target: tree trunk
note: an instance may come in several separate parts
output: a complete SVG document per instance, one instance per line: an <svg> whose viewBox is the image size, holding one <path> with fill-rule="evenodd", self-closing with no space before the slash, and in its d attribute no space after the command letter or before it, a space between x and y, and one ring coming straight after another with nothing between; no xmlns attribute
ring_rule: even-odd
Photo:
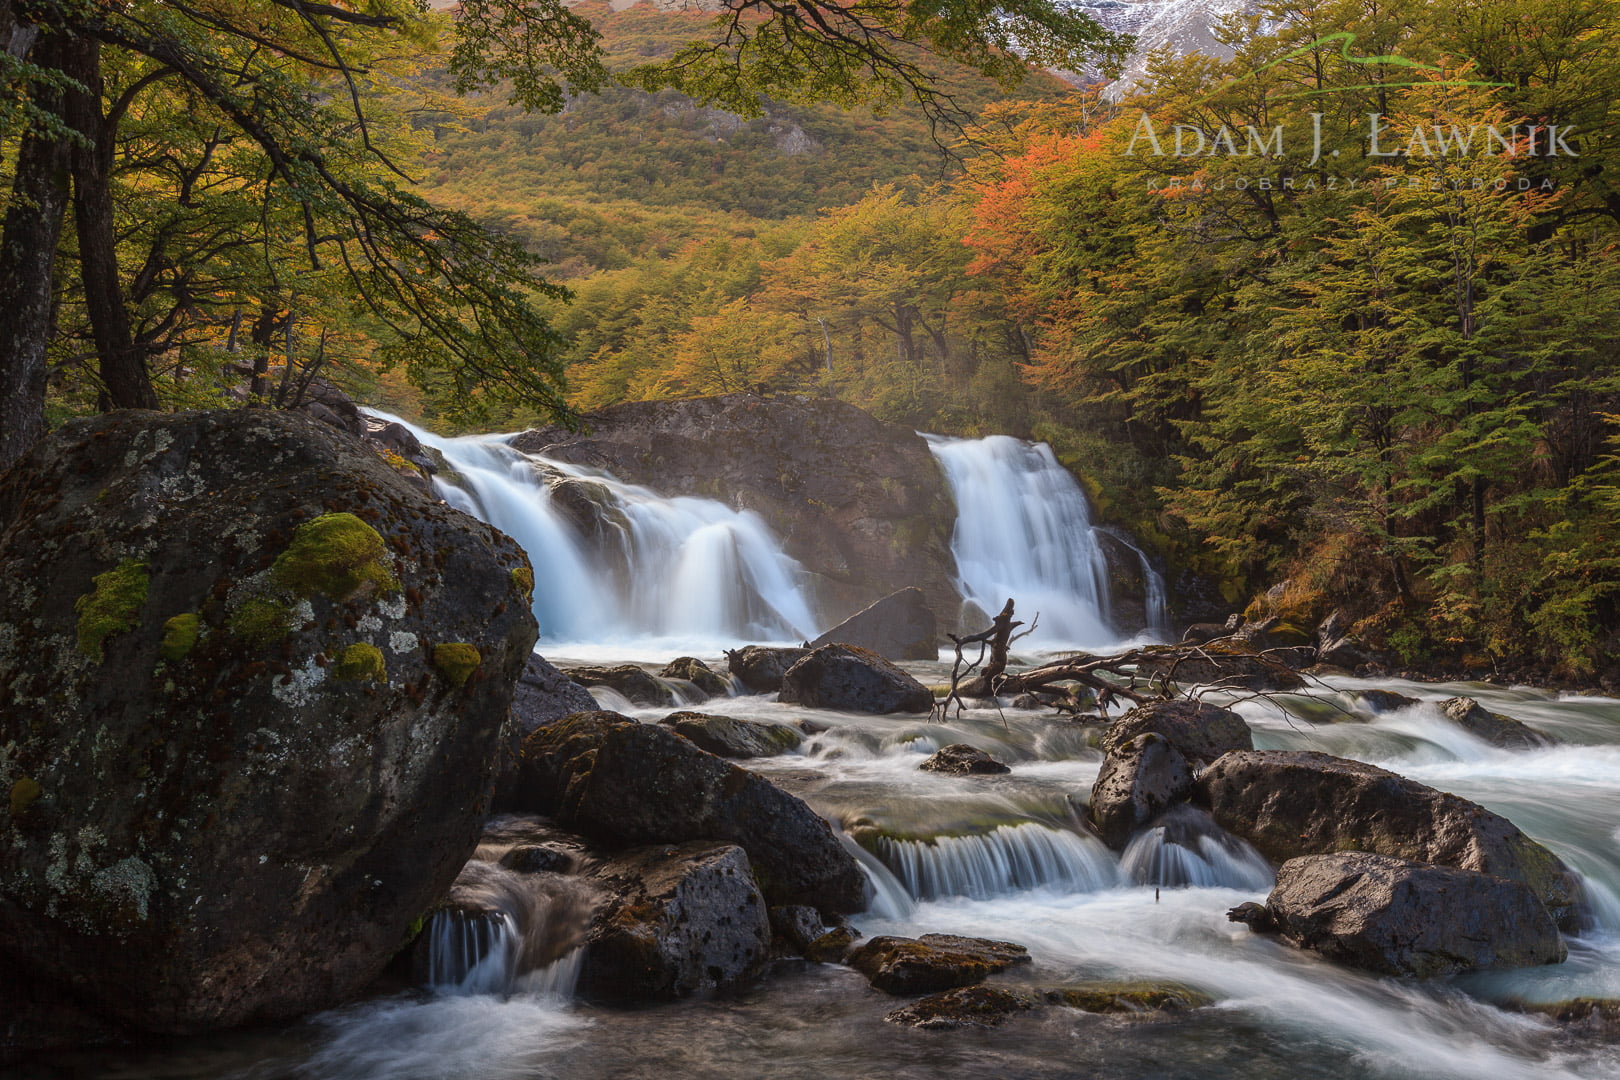
<svg viewBox="0 0 1620 1080"><path fill-rule="evenodd" d="M69 197L70 146L66 139L31 130L23 138L17 155L13 185L0 238L0 468L11 465L44 434L44 405L46 385L46 350L53 322L53 264ZM57 67L61 62L61 38L51 34L34 47L32 59L43 67ZM37 85L30 89L31 98L44 110L62 114L61 92Z"/></svg>
<svg viewBox="0 0 1620 1080"><path fill-rule="evenodd" d="M1010 597L1001 612L993 619L989 640L989 657L979 675L960 687L960 695L979 698L994 696L999 679L1006 671L1010 641L1013 629L1020 624L1014 621L1014 600Z"/></svg>
<svg viewBox="0 0 1620 1080"><path fill-rule="evenodd" d="M73 203L86 305L99 362L100 374L112 408L158 409L159 401L147 370L145 350L135 342L118 269L113 201L110 180L113 157L113 131L102 114L100 52L97 42L76 38L67 45L65 71L87 88L88 92L70 91L66 98L68 122L88 143L72 147Z"/></svg>

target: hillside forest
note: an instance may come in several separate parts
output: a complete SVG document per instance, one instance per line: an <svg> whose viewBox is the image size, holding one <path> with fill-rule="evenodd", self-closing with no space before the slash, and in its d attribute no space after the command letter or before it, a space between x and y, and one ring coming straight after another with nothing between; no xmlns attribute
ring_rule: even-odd
<svg viewBox="0 0 1620 1080"><path fill-rule="evenodd" d="M551 359L542 379L514 396L478 366L488 344L476 319L432 350L390 310L444 319L465 293L404 295L395 305L358 303L351 267L303 261L308 207L273 193L256 147L219 123L218 106L155 76L150 56L103 49L101 94L119 119L107 144L119 295L162 408L286 398L317 372L371 401L446 431L509 429L620 402L742 391L832 395L919 430L1046 439L1085 483L1104 518L1138 535L1182 581L1205 582L1215 604L1277 616L1303 631L1337 608L1403 666L1450 673L1532 672L1595 682L1620 678L1620 253L1620 145L1615 138L1620 39L1612 0L1276 1L1224 27L1230 58L1160 55L1132 87L1074 86L1043 75L1019 84L919 52L914 61L937 98L858 101L836 92L728 99L665 78L575 79L546 112L509 93L517 68L490 67L469 80L442 14L366 61L367 142L383 149L394 173L348 180L407 192L447 230L473 221L501 237L488 258L503 268L482 296L517 312L501 334L530 335ZM48 348L47 423L108 404L94 285L60 275ZM703 16L586 1L568 9L600 34L607 70L622 73L676 54ZM445 270L406 227L379 239L425 281ZM83 257L70 224L56 259ZM5 183L16 179L16 139L8 139ZM1166 153L1177 132L1202 152Z"/></svg>

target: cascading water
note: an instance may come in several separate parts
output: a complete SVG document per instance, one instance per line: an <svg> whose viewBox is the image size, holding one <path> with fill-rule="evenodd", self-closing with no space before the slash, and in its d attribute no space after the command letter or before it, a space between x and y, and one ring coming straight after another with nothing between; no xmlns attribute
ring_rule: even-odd
<svg viewBox="0 0 1620 1080"><path fill-rule="evenodd" d="M952 896L986 899L1032 888L1048 888L1068 892L1087 892L1120 884L1120 877L1111 855L1099 842L1072 832L1034 823L1001 826L987 833L912 840L877 836L872 842L877 856L897 877L912 897L923 901Z"/></svg>
<svg viewBox="0 0 1620 1080"><path fill-rule="evenodd" d="M1204 812L1183 804L1172 809L1151 827L1134 836L1120 858L1121 873L1136 884L1169 887L1209 887L1254 890L1269 889L1274 877L1267 861L1247 843L1226 833Z"/></svg>
<svg viewBox="0 0 1620 1080"><path fill-rule="evenodd" d="M1041 618L1031 641L1051 646L1096 646L1115 642L1119 636L1111 624L1107 558L1083 490L1045 443L1028 443L1004 435L971 440L926 436L951 488L959 512L951 541L963 600L979 610L970 617L980 624L1012 597L1027 620L1038 612ZM1147 594L1149 627L1162 626L1164 586L1156 570L1135 545L1128 545L1141 559Z"/></svg>
<svg viewBox="0 0 1620 1080"><path fill-rule="evenodd" d="M435 480L438 491L452 505L501 529L522 545L537 568L533 606L544 642L583 642L653 638L703 643L801 640L817 633L801 570L758 515L698 497L666 497L607 474L519 453L501 436L443 438L382 413L373 414L406 426L424 444L440 451L456 473L455 482ZM560 506L557 491L565 486L587 503L596 535L587 544L578 507Z"/></svg>

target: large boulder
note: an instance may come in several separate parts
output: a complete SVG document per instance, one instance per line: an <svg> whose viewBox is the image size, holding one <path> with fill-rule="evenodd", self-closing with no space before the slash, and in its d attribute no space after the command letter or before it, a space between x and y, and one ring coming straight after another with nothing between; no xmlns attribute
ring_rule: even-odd
<svg viewBox="0 0 1620 1080"><path fill-rule="evenodd" d="M1089 816L1101 839L1114 850L1123 850L1133 836L1170 807L1187 799L1193 788L1193 773L1186 757L1162 735L1149 730L1110 751L1091 790Z"/></svg>
<svg viewBox="0 0 1620 1080"><path fill-rule="evenodd" d="M1368 764L1315 752L1297 751L1237 751L1221 757L1199 777L1194 794L1223 828L1247 840L1276 863L1308 855L1358 850L1490 874L1527 884L1560 924L1568 924L1578 916L1579 882L1556 855L1524 834L1509 821L1469 801Z"/></svg>
<svg viewBox="0 0 1620 1080"><path fill-rule="evenodd" d="M1534 729L1514 718L1487 710L1474 699L1467 697L1455 697L1442 702L1439 706L1447 718L1476 737L1495 746L1510 749L1538 749L1554 745L1559 741Z"/></svg>
<svg viewBox="0 0 1620 1080"><path fill-rule="evenodd" d="M912 676L884 658L866 650L837 644L820 647L798 661L783 675L780 701L811 707L868 713L929 712L934 704L932 692Z"/></svg>
<svg viewBox="0 0 1620 1080"><path fill-rule="evenodd" d="M956 512L947 483L925 440L910 428L878 420L851 404L827 398L739 393L704 398L623 403L587 415L581 429L554 427L522 433L512 443L516 449L571 463L607 469L622 480L649 486L668 495L704 495L760 514L782 540L787 553L818 577L818 589L830 608L848 610L901 587L919 586L934 612L951 612L959 605L950 540Z"/></svg>
<svg viewBox="0 0 1620 1080"><path fill-rule="evenodd" d="M967 744L958 743L949 745L937 751L918 765L920 770L955 775L994 775L1010 773L1010 768L984 751Z"/></svg>
<svg viewBox="0 0 1620 1080"><path fill-rule="evenodd" d="M561 824L612 844L672 843L698 839L731 841L745 848L766 896L775 904L809 904L825 912L850 913L865 908L865 877L826 821L798 799L756 775L735 766L659 726L641 724L610 712L578 714L536 731L524 744L519 781L508 795L513 808L551 815Z"/></svg>
<svg viewBox="0 0 1620 1080"><path fill-rule="evenodd" d="M1531 966L1561 962L1567 953L1549 912L1526 884L1491 875L1367 852L1344 852L1291 859L1279 869L1276 885L1265 903L1272 927L1287 941L1343 964L1385 974L1435 977L1481 968Z"/></svg>
<svg viewBox="0 0 1620 1080"><path fill-rule="evenodd" d="M511 709L511 731L520 740L539 727L577 712L596 710L597 704L587 689L564 674L538 654L530 654L515 688Z"/></svg>
<svg viewBox="0 0 1620 1080"><path fill-rule="evenodd" d="M641 847L610 857L591 870L590 878L609 892L610 898L598 911L587 936L579 989L588 998L625 1002L671 999L731 987L755 975L770 958L771 931L766 904L752 875L748 855L738 846L701 841L672 846Z"/></svg>
<svg viewBox="0 0 1620 1080"><path fill-rule="evenodd" d="M803 740L802 732L783 724L768 723L683 710L667 716L659 722L706 751L725 758L742 759L777 756L795 750Z"/></svg>
<svg viewBox="0 0 1620 1080"><path fill-rule="evenodd" d="M888 936L874 938L848 954L847 963L864 975L875 988L894 995L926 994L979 983L990 975L1031 960L1024 946L1009 942L942 934L925 934L916 939Z"/></svg>
<svg viewBox="0 0 1620 1080"><path fill-rule="evenodd" d="M1110 755L1147 732L1156 734L1175 747L1191 762L1206 764L1233 750L1253 749L1252 732L1238 714L1211 704L1187 700L1172 700L1139 706L1123 714L1108 727L1102 739L1102 749Z"/></svg>
<svg viewBox="0 0 1620 1080"><path fill-rule="evenodd" d="M806 648L759 646L748 646L727 652L728 670L749 690L757 694L775 693L781 690L783 678L788 669L811 651Z"/></svg>
<svg viewBox="0 0 1620 1080"><path fill-rule="evenodd" d="M249 411L160 414L126 412L65 424L0 479L0 783L11 795L0 852L0 964L12 978L60 987L102 1015L148 1031L183 1032L291 1016L338 1004L373 979L404 942L410 926L447 888L475 845L514 684L537 635L527 598L533 580L522 550L501 534L419 493L362 444L302 415Z"/></svg>
<svg viewBox="0 0 1620 1080"><path fill-rule="evenodd" d="M891 660L938 660L939 636L937 621L921 589L911 587L891 594L846 619L811 642L812 648L837 643L867 649Z"/></svg>

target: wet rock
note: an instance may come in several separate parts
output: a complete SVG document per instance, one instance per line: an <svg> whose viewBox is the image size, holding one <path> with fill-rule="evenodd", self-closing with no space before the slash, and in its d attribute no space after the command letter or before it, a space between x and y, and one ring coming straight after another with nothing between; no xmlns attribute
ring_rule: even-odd
<svg viewBox="0 0 1620 1080"><path fill-rule="evenodd" d="M1009 707L1022 710L1042 710L1048 707L1043 701L1031 693L1023 693L1013 698Z"/></svg>
<svg viewBox="0 0 1620 1080"><path fill-rule="evenodd" d="M875 988L894 995L923 994L979 983L990 975L1030 959L1024 946L1009 942L939 934L926 934L917 939L889 936L877 937L856 949L846 958L849 965L866 976Z"/></svg>
<svg viewBox="0 0 1620 1080"><path fill-rule="evenodd" d="M955 775L981 775L1010 773L1010 768L983 751L966 744L951 744L931 755L919 765L918 769Z"/></svg>
<svg viewBox="0 0 1620 1080"><path fill-rule="evenodd" d="M1562 962L1566 951L1549 913L1530 888L1520 882L1481 873L1365 852L1345 852L1292 859L1282 866L1266 906L1282 939L1345 965L1386 974L1432 977L1488 967L1520 967Z"/></svg>
<svg viewBox="0 0 1620 1080"><path fill-rule="evenodd" d="M546 845L524 844L513 847L500 857L499 865L518 873L530 874L546 872L555 873L571 873L575 867L576 860L573 854L560 848Z"/></svg>
<svg viewBox="0 0 1620 1080"><path fill-rule="evenodd" d="M588 414L578 431L555 427L523 433L512 441L516 449L571 463L605 468L626 482L648 485L665 494L717 498L759 514L783 540L786 552L819 578L819 590L829 603L850 609L905 586L921 587L934 612L954 611L959 603L949 542L956 513L947 483L926 441L908 427L879 421L851 404L831 399L781 394L766 397L742 393L700 398L626 403Z"/></svg>
<svg viewBox="0 0 1620 1080"><path fill-rule="evenodd" d="M885 1021L928 1030L944 1030L971 1027L988 1028L998 1026L1009 1018L1037 1007L1043 999L1033 991L981 986L968 986L929 995L893 1011L884 1016Z"/></svg>
<svg viewBox="0 0 1620 1080"><path fill-rule="evenodd" d="M1376 713L1392 712L1419 704L1419 700L1402 694L1386 690L1372 689L1351 692L1351 696Z"/></svg>
<svg viewBox="0 0 1620 1080"><path fill-rule="evenodd" d="M1233 750L1253 749L1252 734L1239 714L1206 703L1184 700L1175 700L1139 706L1122 715L1108 727L1101 746L1106 753L1111 753L1142 734L1151 732L1159 735L1183 754L1191 763L1206 764Z"/></svg>
<svg viewBox="0 0 1620 1080"><path fill-rule="evenodd" d="M754 693L774 693L781 690L783 677L787 670L811 651L806 648L785 648L762 646L747 646L741 649L727 652L729 672Z"/></svg>
<svg viewBox="0 0 1620 1080"><path fill-rule="evenodd" d="M702 661L693 657L680 657L666 665L659 673L662 678L685 680L692 683L701 691L711 697L724 697L729 695L731 688L729 682L713 671Z"/></svg>
<svg viewBox="0 0 1620 1080"><path fill-rule="evenodd" d="M1609 1042L1620 1041L1620 999L1579 998L1554 1003L1538 1004L1520 1004L1516 1006L1523 1012L1542 1015L1557 1023L1564 1033Z"/></svg>
<svg viewBox="0 0 1620 1080"><path fill-rule="evenodd" d="M594 868L590 877L612 893L590 927L580 977L580 992L590 999L623 1002L666 1000L737 985L758 973L769 958L771 933L765 902L753 878L748 857L739 846L700 841L669 847L646 847L619 854Z"/></svg>
<svg viewBox="0 0 1620 1080"><path fill-rule="evenodd" d="M586 666L563 669L563 673L576 683L586 687L603 686L615 691L634 704L653 706L671 706L676 704L674 692L665 684L644 669L634 664L623 664L611 666Z"/></svg>
<svg viewBox="0 0 1620 1080"><path fill-rule="evenodd" d="M929 609L923 590L912 587L891 594L845 620L810 643L812 648L835 643L863 648L891 660L938 660L939 633L935 614Z"/></svg>
<svg viewBox="0 0 1620 1080"><path fill-rule="evenodd" d="M1253 932L1261 934L1272 934L1277 932L1277 924L1270 910L1263 904L1252 902L1244 902L1227 911L1228 921L1244 924Z"/></svg>
<svg viewBox="0 0 1620 1080"><path fill-rule="evenodd" d="M829 932L815 908L807 905L783 905L770 908L768 914L771 927L775 935L787 948L792 955L801 955L806 948Z"/></svg>
<svg viewBox="0 0 1620 1080"><path fill-rule="evenodd" d="M609 712L575 715L538 730L525 741L513 801L521 809L551 815L561 824L610 843L637 844L705 839L735 842L746 850L767 897L775 904L809 904L823 911L847 913L865 908L865 877L825 820L798 799L765 780L699 748L665 728L639 723Z"/></svg>
<svg viewBox="0 0 1620 1080"><path fill-rule="evenodd" d="M1138 671L1144 674L1167 677L1178 686L1186 687L1198 684L1218 683L1234 689L1281 691L1301 689L1306 685L1300 675L1287 665L1267 656L1263 656L1235 641L1210 642L1192 654L1180 647L1150 647L1142 651L1146 654L1138 663Z"/></svg>
<svg viewBox="0 0 1620 1080"><path fill-rule="evenodd" d="M1091 791L1089 815L1101 839L1114 850L1123 850L1135 833L1171 806L1186 800L1193 788L1193 772L1185 756L1161 734L1148 731L1109 751Z"/></svg>
<svg viewBox="0 0 1620 1080"><path fill-rule="evenodd" d="M1275 863L1306 855L1363 851L1495 875L1527 884L1559 923L1574 925L1580 894L1578 882L1558 857L1503 818L1467 800L1434 789L1372 765L1314 752L1292 751L1239 751L1222 756L1197 779L1195 796L1223 828L1247 840Z"/></svg>
<svg viewBox="0 0 1620 1080"><path fill-rule="evenodd" d="M804 947L803 955L806 960L819 963L842 963L861 935L848 926L839 926L826 932Z"/></svg>
<svg viewBox="0 0 1620 1080"><path fill-rule="evenodd" d="M687 711L670 714L659 722L699 747L719 756L734 759L746 759L775 756L792 751L802 743L803 737L799 731L786 725L745 720L732 717Z"/></svg>
<svg viewBox="0 0 1620 1080"><path fill-rule="evenodd" d="M1348 635L1325 640L1319 647L1317 654L1318 663L1354 671L1359 668L1374 663L1374 657L1359 641Z"/></svg>
<svg viewBox="0 0 1620 1080"><path fill-rule="evenodd" d="M1204 1007L1213 1003L1213 999L1204 993L1176 983L1134 982L1104 982L1045 990L1042 997L1049 1003L1093 1013L1139 1016L1175 1012Z"/></svg>
<svg viewBox="0 0 1620 1080"><path fill-rule="evenodd" d="M187 1032L293 1016L339 1004L375 978L474 849L513 688L537 634L519 579L532 574L520 548L498 532L419 493L361 443L300 414L242 410L167 414L124 412L64 424L0 479L0 789L12 794L0 856L0 969L57 987L105 1019L156 1032Z"/></svg>
<svg viewBox="0 0 1620 1080"><path fill-rule="evenodd" d="M933 709L934 695L912 676L884 658L866 650L835 644L822 646L799 660L783 676L780 701L809 707L880 714L898 712L924 713Z"/></svg>
<svg viewBox="0 0 1620 1080"><path fill-rule="evenodd" d="M1455 697L1441 702L1440 707L1447 718L1473 735L1495 746L1510 749L1537 749L1555 745L1559 740L1535 730L1517 719L1487 710L1474 699L1466 697Z"/></svg>
<svg viewBox="0 0 1620 1080"><path fill-rule="evenodd" d="M587 689L553 666L542 655L530 654L515 689L511 708L513 736L519 741L538 727L577 712L593 711L598 707Z"/></svg>

